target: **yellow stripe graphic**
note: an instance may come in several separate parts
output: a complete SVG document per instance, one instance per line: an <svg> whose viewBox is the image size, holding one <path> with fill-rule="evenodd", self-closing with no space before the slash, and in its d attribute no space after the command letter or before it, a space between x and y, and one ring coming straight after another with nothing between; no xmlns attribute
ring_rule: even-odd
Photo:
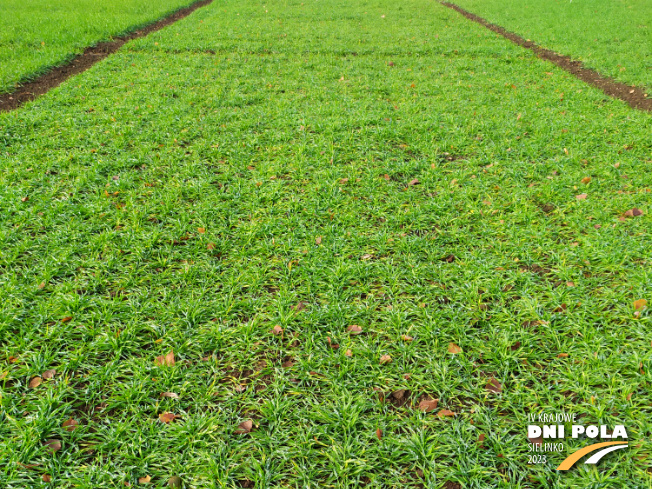
<svg viewBox="0 0 652 489"><path fill-rule="evenodd" d="M621 441L617 441L615 442L606 442L590 445L579 450L575 452L570 455L558 466L557 470L567 470L571 468L577 461L585 455L601 448L614 445L627 445L627 442Z"/></svg>

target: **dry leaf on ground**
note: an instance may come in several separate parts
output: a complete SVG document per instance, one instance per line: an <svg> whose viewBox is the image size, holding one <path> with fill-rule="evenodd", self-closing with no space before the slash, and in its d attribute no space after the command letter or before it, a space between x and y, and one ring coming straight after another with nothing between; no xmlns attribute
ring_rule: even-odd
<svg viewBox="0 0 652 489"><path fill-rule="evenodd" d="M441 418L445 417L449 417L454 416L457 414L447 409L441 409L437 414L437 416Z"/></svg>
<svg viewBox="0 0 652 489"><path fill-rule="evenodd" d="M175 359L173 350L169 350L171 351L166 354L167 355L157 356L155 361L156 365L161 366L174 366L175 364Z"/></svg>
<svg viewBox="0 0 652 489"><path fill-rule="evenodd" d="M437 408L439 399L424 399L419 403L418 408L420 410L424 412L430 412Z"/></svg>
<svg viewBox="0 0 652 489"><path fill-rule="evenodd" d="M172 476L169 480L168 482L168 486L172 488L181 488L182 486L182 481L180 477L176 476Z"/></svg>
<svg viewBox="0 0 652 489"><path fill-rule="evenodd" d="M45 371L42 373L42 378L45 379L51 379L55 376L56 372L56 370L54 369L50 369Z"/></svg>
<svg viewBox="0 0 652 489"><path fill-rule="evenodd" d="M492 377L488 382L485 387L486 389L487 390L493 393L501 393L502 391L502 386L498 380Z"/></svg>
<svg viewBox="0 0 652 489"><path fill-rule="evenodd" d="M51 439L44 442L44 447L45 445L50 453L54 453L58 451L62 448L61 441L56 439Z"/></svg>
<svg viewBox="0 0 652 489"><path fill-rule="evenodd" d="M238 428L233 432L236 434L245 434L251 432L253 427L253 423L251 420L247 420L239 424Z"/></svg>
<svg viewBox="0 0 652 489"><path fill-rule="evenodd" d="M643 215L643 211L637 208L633 208L625 212L624 215L626 217L632 218L633 217L637 217Z"/></svg>
<svg viewBox="0 0 652 489"><path fill-rule="evenodd" d="M177 416L174 414L170 412L165 412L160 414L159 413L159 418L162 423L167 424L171 423Z"/></svg>

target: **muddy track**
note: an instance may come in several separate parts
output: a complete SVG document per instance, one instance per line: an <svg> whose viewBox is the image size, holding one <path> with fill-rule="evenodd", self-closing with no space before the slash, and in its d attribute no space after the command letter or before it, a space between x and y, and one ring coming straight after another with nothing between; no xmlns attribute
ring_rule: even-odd
<svg viewBox="0 0 652 489"><path fill-rule="evenodd" d="M196 10L211 3L214 0L201 0L186 7L182 8L159 20L140 29L120 37L116 37L111 41L101 42L94 46L86 48L84 52L65 63L50 70L31 81L24 83L12 92L0 94L0 112L8 112L16 109L25 103L41 96L67 79L88 69L96 63L117 51L128 41L145 36L159 30L184 18Z"/></svg>
<svg viewBox="0 0 652 489"><path fill-rule="evenodd" d="M588 84L601 90L609 96L623 101L633 108L644 111L652 112L652 98L647 98L645 89L624 84L613 79L602 75L594 70L585 67L581 62L572 60L569 56L565 56L548 49L542 48L534 43L506 30L502 27L491 23L484 19L452 3L441 1L441 4L456 11L465 17L485 27L518 45L531 50L540 58L551 62Z"/></svg>

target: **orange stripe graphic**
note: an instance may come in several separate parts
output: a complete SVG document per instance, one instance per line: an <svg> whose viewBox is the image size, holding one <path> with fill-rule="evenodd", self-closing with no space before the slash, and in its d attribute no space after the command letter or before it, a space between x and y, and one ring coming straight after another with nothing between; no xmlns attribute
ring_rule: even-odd
<svg viewBox="0 0 652 489"><path fill-rule="evenodd" d="M577 461L585 455L601 448L614 445L627 445L627 442L619 441L621 442L615 441L617 442L607 442L599 443L587 446L575 452L570 455L558 466L557 470L567 470L571 468Z"/></svg>

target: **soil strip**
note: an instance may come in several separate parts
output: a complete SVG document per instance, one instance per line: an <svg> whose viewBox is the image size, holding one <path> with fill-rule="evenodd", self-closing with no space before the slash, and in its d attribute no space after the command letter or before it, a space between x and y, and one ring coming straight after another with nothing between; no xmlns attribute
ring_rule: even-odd
<svg viewBox="0 0 652 489"><path fill-rule="evenodd" d="M531 50L540 58L551 62L583 81L601 90L609 96L622 100L633 108L644 111L652 112L652 98L648 98L645 88L626 85L586 67L580 61L574 61L568 56L562 55L548 49L540 47L533 42L525 39L466 10L450 2L440 1L441 4L456 11L465 17L487 28L520 46Z"/></svg>
<svg viewBox="0 0 652 489"><path fill-rule="evenodd" d="M7 112L17 109L22 105L42 95L71 77L85 71L98 62L114 53L128 41L145 36L168 26L189 15L198 9L211 3L214 0L201 0L186 7L182 8L159 20L140 29L119 37L115 37L110 41L101 42L94 46L86 48L85 51L64 64L56 67L32 80L21 85L12 92L0 94L0 112Z"/></svg>

